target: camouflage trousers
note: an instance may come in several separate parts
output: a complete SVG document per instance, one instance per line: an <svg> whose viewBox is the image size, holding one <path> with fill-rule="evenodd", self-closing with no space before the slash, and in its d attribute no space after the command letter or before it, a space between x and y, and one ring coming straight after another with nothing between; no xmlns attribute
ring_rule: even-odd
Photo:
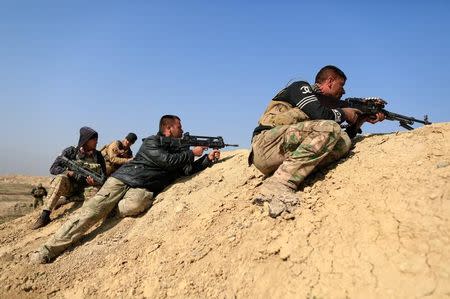
<svg viewBox="0 0 450 299"><path fill-rule="evenodd" d="M42 206L44 204L43 201L43 197L34 197L33 207L34 209L38 207L38 206Z"/></svg>
<svg viewBox="0 0 450 299"><path fill-rule="evenodd" d="M291 125L278 126L270 130L263 131L252 139L253 161L254 165L265 175L270 175L273 173L272 179L283 184L292 189L296 190L301 182L312 172L317 168L323 167L343 157L350 149L351 145L351 141L349 137L340 127L336 122L328 120L310 120Z"/></svg>
<svg viewBox="0 0 450 299"><path fill-rule="evenodd" d="M64 174L60 174L52 179L50 187L50 191L48 195L45 200L44 210L52 211L56 207L57 203L61 196L67 197L68 198L77 196L81 198L81 201L85 199L93 196L98 191L98 187L87 186L89 187L79 186L68 178L68 176Z"/></svg>
<svg viewBox="0 0 450 299"><path fill-rule="evenodd" d="M72 244L79 240L87 231L99 221L104 218L117 206L118 215L122 217L131 216L135 216L143 212L151 206L153 202L153 193L143 188L131 188L116 178L110 177L94 197L85 202L79 211L60 228L49 241L45 243L41 249L45 255L52 259L59 255Z"/></svg>

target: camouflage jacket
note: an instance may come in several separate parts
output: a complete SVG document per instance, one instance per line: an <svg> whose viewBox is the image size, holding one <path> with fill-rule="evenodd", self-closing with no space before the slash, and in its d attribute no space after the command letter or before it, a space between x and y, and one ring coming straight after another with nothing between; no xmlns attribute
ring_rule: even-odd
<svg viewBox="0 0 450 299"><path fill-rule="evenodd" d="M345 122L344 114L341 108L347 107L347 103L344 101L332 99L322 94L316 85L311 86L306 81L298 81L281 90L271 101L259 121L258 125L253 132L253 137L263 131L281 125L288 125L307 120L321 119L326 120L333 120L339 123Z"/></svg>
<svg viewBox="0 0 450 299"><path fill-rule="evenodd" d="M47 192L45 188L43 187L34 187L31 192L32 195L37 198L43 197L47 196Z"/></svg>

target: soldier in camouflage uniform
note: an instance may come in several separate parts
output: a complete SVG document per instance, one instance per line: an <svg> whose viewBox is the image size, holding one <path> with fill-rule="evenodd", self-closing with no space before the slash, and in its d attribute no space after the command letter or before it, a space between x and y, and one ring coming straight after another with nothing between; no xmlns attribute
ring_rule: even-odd
<svg viewBox="0 0 450 299"><path fill-rule="evenodd" d="M43 199L46 195L47 197L47 190L43 187L41 183L40 182L37 186L32 189L31 193L34 198L33 207L35 210L38 206L42 206L43 204Z"/></svg>
<svg viewBox="0 0 450 299"><path fill-rule="evenodd" d="M346 80L345 74L337 67L328 65L321 69L316 76L315 84L311 85L304 81L295 82L279 92L272 100L259 121L259 125L254 131L252 141L252 151L249 158L249 162L254 164L264 175L270 176L260 187L253 201L258 204L269 202L269 216L276 217L283 212L291 212L298 202L298 197L295 192L302 181L318 167L322 167L345 156L350 149L351 145L350 137L354 137L365 120L374 123L381 120L385 117L380 113L375 118L359 117L360 111L356 109L346 107L346 102L339 100L345 92L343 88ZM339 124L345 121L350 124L346 132L342 131Z"/></svg>
<svg viewBox="0 0 450 299"><path fill-rule="evenodd" d="M134 144L137 139L136 133L129 133L122 141L118 140L104 146L101 150L101 152L105 160L106 164L106 175L109 176L114 172L122 165L128 162L133 159L133 154L130 147Z"/></svg>
<svg viewBox="0 0 450 299"><path fill-rule="evenodd" d="M55 208L60 198L69 198L74 196L84 198L85 194L93 195L98 187L94 181L90 176L85 177L68 169L60 157L57 157L50 169L51 174L56 175L51 182L50 192L46 198L44 207L41 214L34 224L32 228L37 229L46 225L51 222L50 215L51 211ZM77 148L72 146L63 150L62 155L84 167L103 175L106 171L105 162L100 152L96 150L98 138L98 133L89 127L82 127L80 130L80 136Z"/></svg>

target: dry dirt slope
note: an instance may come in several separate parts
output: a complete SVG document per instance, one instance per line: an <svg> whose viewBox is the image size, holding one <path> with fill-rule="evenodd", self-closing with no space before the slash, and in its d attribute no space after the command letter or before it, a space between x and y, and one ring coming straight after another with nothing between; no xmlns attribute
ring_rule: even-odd
<svg viewBox="0 0 450 299"><path fill-rule="evenodd" d="M0 225L0 297L65 297L69 298L90 297L229 297L354 298L445 298L450 296L450 123L429 126L410 132L366 137L356 144L352 155L327 171L319 173L303 186L300 205L293 220L271 219L248 200L254 188L263 179L256 170L246 166L247 150L228 152L225 161L188 180L177 183L160 195L157 203L142 217L119 220L109 219L76 247L48 265L28 265L26 255L50 236L67 217L69 206L58 212L56 221L40 231L29 231L27 227L36 213Z"/></svg>
<svg viewBox="0 0 450 299"><path fill-rule="evenodd" d="M30 193L32 188L41 182L44 187L48 188L50 179L49 177L11 176L0 176L0 224L27 214L33 210L33 199L34 199Z"/></svg>

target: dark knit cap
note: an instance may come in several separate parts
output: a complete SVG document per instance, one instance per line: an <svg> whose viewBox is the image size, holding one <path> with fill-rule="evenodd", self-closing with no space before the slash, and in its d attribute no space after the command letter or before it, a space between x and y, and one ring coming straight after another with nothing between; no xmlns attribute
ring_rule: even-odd
<svg viewBox="0 0 450 299"><path fill-rule="evenodd" d="M129 142L134 143L135 143L135 142L137 139L137 135L134 133L130 133L125 137Z"/></svg>
<svg viewBox="0 0 450 299"><path fill-rule="evenodd" d="M78 148L79 148L86 144L87 141L91 139L98 138L98 134L96 131L89 127L83 127L81 128L80 129L80 136L78 144Z"/></svg>

